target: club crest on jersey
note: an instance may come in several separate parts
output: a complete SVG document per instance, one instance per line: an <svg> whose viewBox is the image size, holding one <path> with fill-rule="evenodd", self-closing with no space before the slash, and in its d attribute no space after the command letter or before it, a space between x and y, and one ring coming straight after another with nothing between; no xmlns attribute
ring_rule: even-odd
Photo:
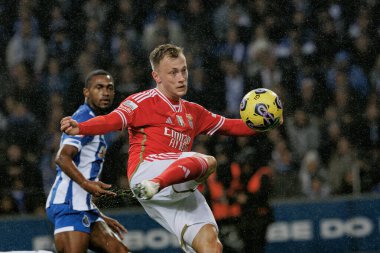
<svg viewBox="0 0 380 253"><path fill-rule="evenodd" d="M90 224L89 219L87 215L84 215L82 219L82 224L86 227L90 227Z"/></svg>
<svg viewBox="0 0 380 253"><path fill-rule="evenodd" d="M189 125L192 129L194 128L193 125L193 119L192 115L188 114L186 114L186 117L188 121Z"/></svg>
<svg viewBox="0 0 380 253"><path fill-rule="evenodd" d="M185 126L184 120L183 120L182 116L178 115L176 115L177 121L180 126L183 127Z"/></svg>

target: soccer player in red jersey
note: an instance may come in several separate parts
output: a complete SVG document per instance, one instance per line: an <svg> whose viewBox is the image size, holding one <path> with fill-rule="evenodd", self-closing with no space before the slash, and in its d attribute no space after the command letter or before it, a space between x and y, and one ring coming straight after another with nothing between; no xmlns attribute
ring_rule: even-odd
<svg viewBox="0 0 380 253"><path fill-rule="evenodd" d="M222 245L218 237L218 227L210 209L201 193L197 190L197 186L216 170L217 160L211 156L190 151L195 137L201 134L212 135L216 133L235 136L246 136L256 134L240 119L229 119L206 110L201 105L187 101L181 98L187 93L188 85L188 71L183 49L171 44L165 44L157 47L150 53L150 60L152 68L152 76L157 84L156 88L148 90L129 96L112 112L103 116L98 116L87 121L79 123L70 117L63 118L61 122L61 130L70 135L97 135L116 130L128 130L130 144L128 166L128 176L132 190L147 213L165 228L177 236L181 246L185 252L222 252Z"/></svg>

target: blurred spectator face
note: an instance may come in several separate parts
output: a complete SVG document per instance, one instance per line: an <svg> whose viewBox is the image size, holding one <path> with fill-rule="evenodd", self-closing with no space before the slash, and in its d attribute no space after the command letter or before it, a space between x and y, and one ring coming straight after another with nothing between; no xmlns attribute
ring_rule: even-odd
<svg viewBox="0 0 380 253"><path fill-rule="evenodd" d="M335 92L335 98L336 106L339 108L343 108L347 106L348 104L349 95L346 89L342 88L344 89L340 88L342 89L337 89Z"/></svg>
<svg viewBox="0 0 380 253"><path fill-rule="evenodd" d="M301 110L296 110L295 113L294 118L294 122L297 127L303 127L307 125L308 123L308 118L305 112Z"/></svg>
<svg viewBox="0 0 380 253"><path fill-rule="evenodd" d="M130 0L120 0L119 3L119 8L120 12L125 13L130 13L128 12L132 11L132 5Z"/></svg>
<svg viewBox="0 0 380 253"><path fill-rule="evenodd" d="M7 156L9 161L17 161L21 160L22 156L22 151L20 146L16 145L10 145L7 150Z"/></svg>
<svg viewBox="0 0 380 253"><path fill-rule="evenodd" d="M328 129L328 135L330 139L334 140L338 140L339 136L340 138L341 130L339 124L335 121L330 124L329 125L327 131Z"/></svg>
<svg viewBox="0 0 380 253"><path fill-rule="evenodd" d="M11 180L12 179L16 179L20 177L22 172L22 168L20 166L12 165L7 168L7 173Z"/></svg>
<svg viewBox="0 0 380 253"><path fill-rule="evenodd" d="M22 89L24 89L28 87L30 83L30 77L24 64L18 64L13 68L12 72L12 76L13 76L17 86Z"/></svg>
<svg viewBox="0 0 380 253"><path fill-rule="evenodd" d="M337 150L338 154L343 155L348 154L350 150L350 144L348 140L349 139L347 139L343 137L339 139L337 146Z"/></svg>
<svg viewBox="0 0 380 253"><path fill-rule="evenodd" d="M17 208L13 199L9 196L4 196L1 198L0 205L0 213L6 214L10 214L14 213L17 209Z"/></svg>
<svg viewBox="0 0 380 253"><path fill-rule="evenodd" d="M336 87L345 88L349 87L348 86L348 78L346 73L342 71L337 71L335 77Z"/></svg>
<svg viewBox="0 0 380 253"><path fill-rule="evenodd" d="M228 44L232 44L232 45L237 43L239 40L238 33L236 28L229 28L227 32L227 42Z"/></svg>
<svg viewBox="0 0 380 253"><path fill-rule="evenodd" d="M329 122L336 121L338 117L338 114L336 108L332 106L330 106L326 108L324 117L327 122Z"/></svg>
<svg viewBox="0 0 380 253"><path fill-rule="evenodd" d="M201 12L202 8L202 4L200 0L190 0L188 3L188 8L187 8L190 13L192 13L196 14Z"/></svg>
<svg viewBox="0 0 380 253"><path fill-rule="evenodd" d="M157 17L156 22L156 23L158 26L158 28L165 29L167 29L168 21L165 13L161 12L160 12Z"/></svg>
<svg viewBox="0 0 380 253"><path fill-rule="evenodd" d="M317 193L321 192L321 188L322 184L321 180L317 177L313 177L312 179L311 186L313 192Z"/></svg>
<svg viewBox="0 0 380 253"><path fill-rule="evenodd" d="M21 32L21 36L24 38L29 38L31 36L32 32L32 28L31 24L29 20L25 20L22 25Z"/></svg>
<svg viewBox="0 0 380 253"><path fill-rule="evenodd" d="M56 58L51 58L49 59L48 68L49 74L54 75L58 75L59 73L59 63Z"/></svg>
<svg viewBox="0 0 380 253"><path fill-rule="evenodd" d="M368 36L364 34L362 34L356 39L354 44L356 48L357 48L359 52L365 52L369 50L369 46L370 42Z"/></svg>
<svg viewBox="0 0 380 253"><path fill-rule="evenodd" d="M309 101L312 100L314 92L314 83L312 79L308 78L307 78L303 80L301 86L301 93L303 100Z"/></svg>
<svg viewBox="0 0 380 253"><path fill-rule="evenodd" d="M379 120L379 116L380 114L379 109L376 103L373 103L369 104L366 111L366 115L368 120L373 122L377 122Z"/></svg>

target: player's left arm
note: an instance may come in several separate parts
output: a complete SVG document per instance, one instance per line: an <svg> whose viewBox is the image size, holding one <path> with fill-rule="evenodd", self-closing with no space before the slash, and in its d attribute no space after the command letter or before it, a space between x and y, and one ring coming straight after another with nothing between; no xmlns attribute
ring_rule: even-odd
<svg viewBox="0 0 380 253"><path fill-rule="evenodd" d="M95 196L108 195L113 196L117 195L113 192L108 190L111 186L100 181L92 181L85 178L83 174L79 171L74 162L73 159L78 152L78 148L72 145L64 144L57 153L55 161L57 165L61 168L63 172L80 186L85 190Z"/></svg>
<svg viewBox="0 0 380 253"><path fill-rule="evenodd" d="M225 118L224 122L217 132L218 133L223 135L240 136L248 136L255 135L257 132L250 128L245 124L243 120L239 119L231 119Z"/></svg>
<svg viewBox="0 0 380 253"><path fill-rule="evenodd" d="M206 109L198 104L194 103L190 103L191 107L195 114L198 122L197 127L197 133L204 133L212 136L215 132L221 134L225 135L240 136L248 136L255 135L257 132L251 129L240 119L232 119L226 118L222 116L211 112Z"/></svg>

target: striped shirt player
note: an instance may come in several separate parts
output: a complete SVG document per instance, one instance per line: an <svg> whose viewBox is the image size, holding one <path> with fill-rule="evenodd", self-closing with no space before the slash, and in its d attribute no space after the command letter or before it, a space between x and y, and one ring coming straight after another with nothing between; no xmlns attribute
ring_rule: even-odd
<svg viewBox="0 0 380 253"><path fill-rule="evenodd" d="M102 252L114 252L127 253L128 249L121 240L123 236L122 232L126 232L125 228L118 221L106 216L98 210L92 200L92 196L100 196L104 195L115 196L114 192L108 190L111 186L99 181L99 175L101 174L107 148L106 135L79 135L71 136L64 133L61 138L60 148L56 155L57 175L46 203L46 214L54 225L54 241L57 252L85 252L89 249ZM79 122L83 122L105 113L112 104L115 93L113 77L105 70L94 70L88 74L83 91L85 103L79 107L72 117Z"/></svg>
<svg viewBox="0 0 380 253"><path fill-rule="evenodd" d="M93 181L97 180L102 170L104 160L107 147L106 139L104 135L100 135L84 136L85 135L70 136L66 134L62 134L60 146L69 145L76 147L78 152L74 160L74 163L86 179ZM73 209L80 211L96 210L97 208L93 203L91 194L86 191L62 171L61 169L57 164L57 176L48 197L46 204L46 208L53 204L61 204L65 203L72 206ZM73 115L73 118L79 122L85 121L96 116L87 104L82 104Z"/></svg>

